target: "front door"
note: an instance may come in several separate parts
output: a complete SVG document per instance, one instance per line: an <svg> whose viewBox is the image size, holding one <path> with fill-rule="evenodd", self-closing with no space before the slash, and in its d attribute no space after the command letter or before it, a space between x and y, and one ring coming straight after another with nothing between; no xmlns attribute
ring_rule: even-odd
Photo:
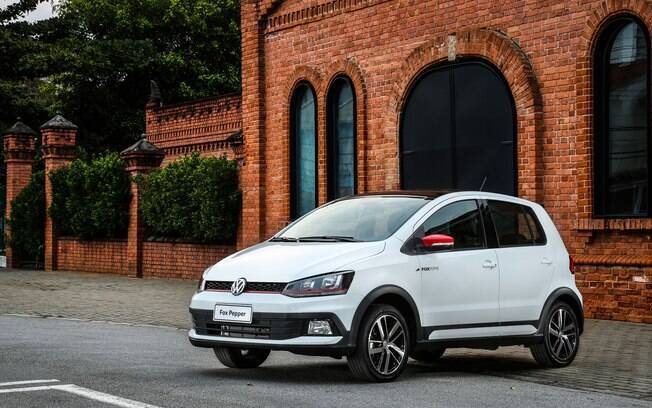
<svg viewBox="0 0 652 408"><path fill-rule="evenodd" d="M495 325L499 320L499 270L495 250L487 248L482 218L476 200L464 200L451 203L437 209L415 232L416 238L434 234L443 234L452 236L455 241L453 249L430 253L420 252L418 258L421 270L422 288L422 324L428 328L430 339L464 337L471 335L494 335Z"/></svg>

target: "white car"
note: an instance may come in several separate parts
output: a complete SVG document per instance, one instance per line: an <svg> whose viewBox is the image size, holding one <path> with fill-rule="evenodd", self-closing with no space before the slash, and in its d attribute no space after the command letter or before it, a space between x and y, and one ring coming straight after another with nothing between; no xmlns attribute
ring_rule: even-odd
<svg viewBox="0 0 652 408"><path fill-rule="evenodd" d="M537 362L546 367L568 366L577 354L584 323L582 298L575 284L573 263L550 217L540 205L518 198L483 192L429 193L396 192L349 197L330 202L301 217L267 241L231 255L206 270L189 308L194 322L188 338L194 346L213 348L219 361L228 367L247 368L260 366L272 350L284 350L299 354L347 357L350 369L357 378L372 381L392 381L406 368L408 357L425 362L434 362L450 347L494 348L510 345L528 346Z"/></svg>

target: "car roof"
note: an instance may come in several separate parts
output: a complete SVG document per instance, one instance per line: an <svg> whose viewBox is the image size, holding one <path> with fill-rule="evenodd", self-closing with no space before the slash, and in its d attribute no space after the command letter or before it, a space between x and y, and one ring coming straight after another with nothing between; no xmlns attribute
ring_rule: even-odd
<svg viewBox="0 0 652 408"><path fill-rule="evenodd" d="M365 192L352 197L382 196L401 196L406 197L427 198L432 199L440 197L444 195L449 194L455 192L454 190L390 190L386 191Z"/></svg>

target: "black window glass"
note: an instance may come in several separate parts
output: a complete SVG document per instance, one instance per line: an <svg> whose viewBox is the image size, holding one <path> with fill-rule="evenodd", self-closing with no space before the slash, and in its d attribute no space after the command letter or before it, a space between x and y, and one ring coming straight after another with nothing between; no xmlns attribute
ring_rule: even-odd
<svg viewBox="0 0 652 408"><path fill-rule="evenodd" d="M500 246L516 246L540 244L545 243L545 237L538 221L532 211L528 208L517 204L506 202L490 200L488 203L497 234L498 242Z"/></svg>
<svg viewBox="0 0 652 408"><path fill-rule="evenodd" d="M479 189L484 184L484 190L514 195L516 191L514 106L509 86L498 70L485 62L472 60L437 67L425 73L416 81L407 98L401 118L401 184L404 189Z"/></svg>
<svg viewBox="0 0 652 408"><path fill-rule="evenodd" d="M604 31L597 49L596 64L596 148L595 213L600 216L644 216L649 214L649 137L648 98L648 42L647 35L640 23L632 18L623 18L615 21Z"/></svg>
<svg viewBox="0 0 652 408"><path fill-rule="evenodd" d="M425 221L418 233L418 237L435 234L443 234L448 235L454 238L454 249L466 249L481 248L485 246L484 233L481 216L477 204L475 200L466 200L450 204L438 210Z"/></svg>
<svg viewBox="0 0 652 408"><path fill-rule="evenodd" d="M328 137L329 161L328 168L329 200L355 194L355 122L354 118L355 112L355 102L353 89L349 80L343 77L335 80L329 95L329 133Z"/></svg>
<svg viewBox="0 0 652 408"><path fill-rule="evenodd" d="M314 93L308 84L302 84L296 90L293 97L292 116L293 120L292 137L292 168L292 217L297 218L307 213L316 207L317 200L316 165L316 110Z"/></svg>

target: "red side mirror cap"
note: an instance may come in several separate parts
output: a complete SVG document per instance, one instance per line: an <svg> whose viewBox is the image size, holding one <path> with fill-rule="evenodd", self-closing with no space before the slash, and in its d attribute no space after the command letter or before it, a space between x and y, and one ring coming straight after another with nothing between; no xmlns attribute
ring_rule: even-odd
<svg viewBox="0 0 652 408"><path fill-rule="evenodd" d="M425 250L430 251L435 251L448 250L454 248L454 238L448 235L442 234L431 234L433 235L428 235L421 238L421 241Z"/></svg>

